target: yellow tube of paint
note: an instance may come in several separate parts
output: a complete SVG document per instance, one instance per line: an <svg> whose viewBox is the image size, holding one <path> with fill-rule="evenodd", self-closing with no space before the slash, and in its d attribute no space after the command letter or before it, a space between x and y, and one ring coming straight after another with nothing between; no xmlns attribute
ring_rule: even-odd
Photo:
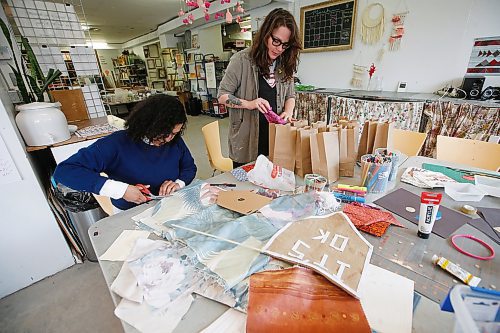
<svg viewBox="0 0 500 333"><path fill-rule="evenodd" d="M478 285L481 279L473 275L462 268L458 266L454 263L443 257L438 257L437 255L433 255L432 262L443 269L459 279L466 284L475 287Z"/></svg>

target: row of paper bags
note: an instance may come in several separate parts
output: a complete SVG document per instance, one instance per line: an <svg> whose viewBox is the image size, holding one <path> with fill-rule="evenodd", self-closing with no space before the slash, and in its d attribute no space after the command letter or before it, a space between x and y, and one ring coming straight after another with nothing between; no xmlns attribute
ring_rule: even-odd
<svg viewBox="0 0 500 333"><path fill-rule="evenodd" d="M313 123L309 126L306 120L298 121L288 125L269 124L269 158L276 164L289 170L302 177L306 174L311 173L319 174L327 178L329 182L337 181L339 177L353 177L356 162L362 155L371 153L377 148L384 148L390 146L392 124L386 122L366 121L358 145L359 127L358 121L342 119L337 123L328 125L324 122Z"/></svg>

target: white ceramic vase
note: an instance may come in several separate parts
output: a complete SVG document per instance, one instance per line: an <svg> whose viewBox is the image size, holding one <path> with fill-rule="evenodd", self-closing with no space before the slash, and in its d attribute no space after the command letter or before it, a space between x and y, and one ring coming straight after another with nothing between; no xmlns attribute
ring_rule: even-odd
<svg viewBox="0 0 500 333"><path fill-rule="evenodd" d="M61 105L59 102L53 103L48 103L36 102L17 106L16 108L19 112L16 117L16 123L27 145L32 146L40 146L53 144L70 139L70 133L65 115L60 109Z"/></svg>

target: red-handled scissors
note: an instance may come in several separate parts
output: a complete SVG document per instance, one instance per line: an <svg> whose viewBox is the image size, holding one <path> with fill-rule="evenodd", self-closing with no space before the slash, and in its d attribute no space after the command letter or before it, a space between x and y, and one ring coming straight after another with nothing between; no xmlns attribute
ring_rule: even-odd
<svg viewBox="0 0 500 333"><path fill-rule="evenodd" d="M168 195L163 196L159 195L153 195L147 186L143 184L136 184L135 186L139 188L142 193L148 198L148 202L150 200L160 200L168 196Z"/></svg>

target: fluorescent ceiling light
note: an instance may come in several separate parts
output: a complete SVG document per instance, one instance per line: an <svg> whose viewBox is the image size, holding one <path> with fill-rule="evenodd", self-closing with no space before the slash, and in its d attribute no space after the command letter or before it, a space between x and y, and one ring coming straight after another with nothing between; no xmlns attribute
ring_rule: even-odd
<svg viewBox="0 0 500 333"><path fill-rule="evenodd" d="M95 49L110 49L111 47L109 46L107 42L103 41L99 42L95 41L88 41L87 40L86 45L94 48Z"/></svg>

